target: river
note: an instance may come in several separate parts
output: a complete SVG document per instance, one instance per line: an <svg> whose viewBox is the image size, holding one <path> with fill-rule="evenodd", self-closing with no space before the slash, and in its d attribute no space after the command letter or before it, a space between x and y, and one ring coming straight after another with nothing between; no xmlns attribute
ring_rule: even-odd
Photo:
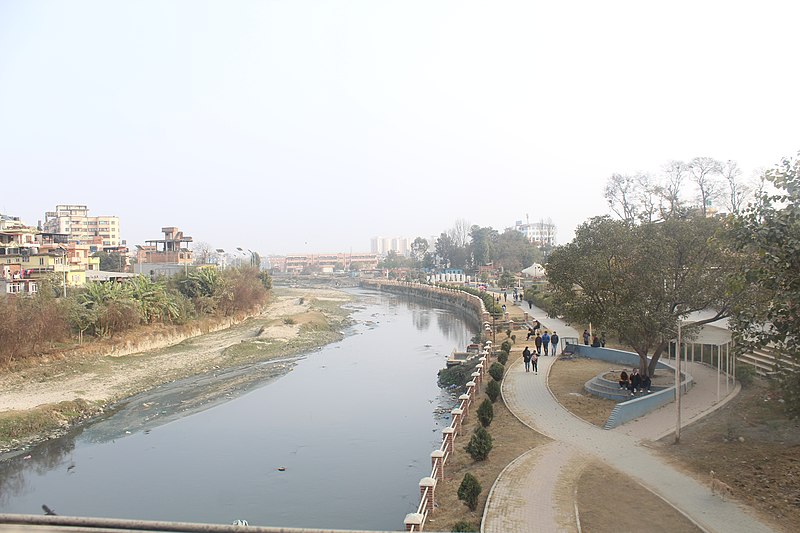
<svg viewBox="0 0 800 533"><path fill-rule="evenodd" d="M430 474L430 452L441 443L441 429L450 425L447 413L456 401L437 387L436 376L451 350L468 344L476 328L458 312L391 295L354 291L358 298L344 339L293 361L291 371L244 394L185 417L154 416L169 384L123 403L113 414L0 464L0 513L40 514L43 503L66 515L230 524L235 519L245 519L252 525L346 529L402 529L403 516L417 508L419 479Z"/></svg>

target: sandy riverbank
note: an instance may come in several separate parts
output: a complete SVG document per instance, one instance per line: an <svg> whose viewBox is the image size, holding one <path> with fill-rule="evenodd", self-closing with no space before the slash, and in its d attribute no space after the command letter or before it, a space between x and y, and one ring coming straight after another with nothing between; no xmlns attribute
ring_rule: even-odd
<svg viewBox="0 0 800 533"><path fill-rule="evenodd" d="M290 370L292 358L341 338L341 330L347 322L347 311L342 308L352 297L341 291L325 289L274 289L270 302L260 314L230 328L198 336L169 347L122 356L99 355L74 357L49 357L29 366L0 374L0 453L24 448L42 440L58 436L75 424L102 413L114 403L167 383L175 384L169 394L181 408L181 412L199 408ZM266 361L275 361L269 365L252 365Z"/></svg>

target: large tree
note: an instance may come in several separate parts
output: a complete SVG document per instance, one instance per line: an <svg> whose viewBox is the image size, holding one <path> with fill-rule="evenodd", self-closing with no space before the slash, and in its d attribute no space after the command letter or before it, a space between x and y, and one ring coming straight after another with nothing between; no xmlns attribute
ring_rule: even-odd
<svg viewBox="0 0 800 533"><path fill-rule="evenodd" d="M732 327L737 346L746 349L756 345L772 345L774 351L786 360L800 364L800 159L787 160L777 168L766 172L765 177L777 190L777 194L760 193L753 204L736 219L735 236L738 250L748 255L752 260L739 279L741 285L754 286L758 292L757 297L738 300L734 308L735 312ZM778 380L781 384L786 408L794 416L800 416L800 372L796 368L785 370L779 360Z"/></svg>
<svg viewBox="0 0 800 533"><path fill-rule="evenodd" d="M678 322L698 310L714 310L714 317L688 324L682 322L689 335L693 327L729 316L731 294L725 283L728 269L733 267L733 261L717 243L715 236L723 224L717 219L670 217L663 221L636 225L603 217L591 219L579 227L573 242L554 249L546 266L556 311L575 323L591 323L597 328L615 335L639 355L641 371L651 375L661 354L675 335Z"/></svg>

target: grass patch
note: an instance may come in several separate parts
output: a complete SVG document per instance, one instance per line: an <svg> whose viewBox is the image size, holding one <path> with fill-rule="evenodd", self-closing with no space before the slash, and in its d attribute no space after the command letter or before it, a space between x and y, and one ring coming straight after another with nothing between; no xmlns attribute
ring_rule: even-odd
<svg viewBox="0 0 800 533"><path fill-rule="evenodd" d="M80 399L37 407L27 411L9 411L0 413L0 446L16 441L29 439L31 435L49 434L56 430L63 430L82 418L96 414L101 409L98 405Z"/></svg>

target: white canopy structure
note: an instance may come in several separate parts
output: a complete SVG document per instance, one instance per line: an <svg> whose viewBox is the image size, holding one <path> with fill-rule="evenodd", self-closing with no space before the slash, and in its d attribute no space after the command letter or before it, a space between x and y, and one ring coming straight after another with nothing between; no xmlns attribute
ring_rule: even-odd
<svg viewBox="0 0 800 533"><path fill-rule="evenodd" d="M541 264L535 263L530 266L526 268L521 271L525 275L536 278L540 277L544 277L545 273L544 267Z"/></svg>

